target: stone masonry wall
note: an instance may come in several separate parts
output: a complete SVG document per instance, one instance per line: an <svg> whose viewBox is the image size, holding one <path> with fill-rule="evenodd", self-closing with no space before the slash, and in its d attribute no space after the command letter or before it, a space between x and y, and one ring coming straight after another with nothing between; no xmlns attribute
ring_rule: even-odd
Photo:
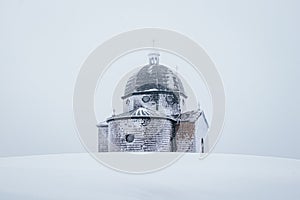
<svg viewBox="0 0 300 200"><path fill-rule="evenodd" d="M98 151L101 152L107 152L108 150L108 126L100 126L98 129Z"/></svg>
<svg viewBox="0 0 300 200"><path fill-rule="evenodd" d="M108 151L120 151L143 152L158 151L163 152L167 152L171 151L171 145L170 143L172 131L173 130L171 121L167 119L147 118L130 118L128 119L123 119L113 120L108 122L108 132L109 138L108 147Z"/></svg>
<svg viewBox="0 0 300 200"><path fill-rule="evenodd" d="M191 122L180 122L180 123L176 128L176 140L175 138L176 144L176 151L179 152L199 152L199 150L196 150L195 137L195 123Z"/></svg>

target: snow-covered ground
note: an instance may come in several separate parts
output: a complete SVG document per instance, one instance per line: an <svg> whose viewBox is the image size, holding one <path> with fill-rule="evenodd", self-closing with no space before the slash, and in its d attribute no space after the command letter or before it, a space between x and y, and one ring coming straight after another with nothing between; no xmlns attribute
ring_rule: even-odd
<svg viewBox="0 0 300 200"><path fill-rule="evenodd" d="M17 157L0 158L0 199L6 200L57 199L81 199L79 200L88 199L120 199L124 200L131 199L147 200L168 199L214 199L218 200L237 199L281 199L296 200L300 199L300 160L280 158L243 155L223 154L212 154L203 160L199 160L199 155L195 154L187 154L171 166L162 170L152 173L135 175L115 171L100 164L96 161L88 154L60 154L58 155L48 155Z"/></svg>

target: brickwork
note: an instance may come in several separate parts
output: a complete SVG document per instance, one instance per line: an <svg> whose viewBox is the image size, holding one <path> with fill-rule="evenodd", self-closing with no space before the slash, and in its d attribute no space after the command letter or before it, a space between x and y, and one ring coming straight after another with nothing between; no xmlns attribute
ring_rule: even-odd
<svg viewBox="0 0 300 200"><path fill-rule="evenodd" d="M175 138L176 144L176 151L179 152L196 152L195 139L195 123L193 122L179 122L181 123L177 125L176 129L176 131L177 129Z"/></svg>

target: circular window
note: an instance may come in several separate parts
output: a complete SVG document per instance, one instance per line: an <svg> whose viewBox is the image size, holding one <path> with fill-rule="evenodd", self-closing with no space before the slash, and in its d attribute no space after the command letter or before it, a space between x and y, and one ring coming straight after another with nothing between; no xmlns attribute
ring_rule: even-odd
<svg viewBox="0 0 300 200"><path fill-rule="evenodd" d="M150 97L148 96L143 96L142 99L143 102L146 103L150 101Z"/></svg>
<svg viewBox="0 0 300 200"><path fill-rule="evenodd" d="M128 134L125 136L126 142L130 143L134 141L134 135L132 134Z"/></svg>
<svg viewBox="0 0 300 200"><path fill-rule="evenodd" d="M168 95L166 98L166 101L171 104L175 103L174 102L174 97L172 95Z"/></svg>

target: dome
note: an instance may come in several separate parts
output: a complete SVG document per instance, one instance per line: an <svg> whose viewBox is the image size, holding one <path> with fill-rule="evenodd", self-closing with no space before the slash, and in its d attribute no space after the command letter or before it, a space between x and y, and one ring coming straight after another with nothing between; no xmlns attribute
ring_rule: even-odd
<svg viewBox="0 0 300 200"><path fill-rule="evenodd" d="M157 91L170 92L177 92L186 97L183 85L179 77L171 70L167 67L159 64L158 59L159 54L151 53L153 54L149 54L149 64L141 68L138 72L131 76L127 82L125 89L124 96L121 98L125 98L131 95L141 93Z"/></svg>

